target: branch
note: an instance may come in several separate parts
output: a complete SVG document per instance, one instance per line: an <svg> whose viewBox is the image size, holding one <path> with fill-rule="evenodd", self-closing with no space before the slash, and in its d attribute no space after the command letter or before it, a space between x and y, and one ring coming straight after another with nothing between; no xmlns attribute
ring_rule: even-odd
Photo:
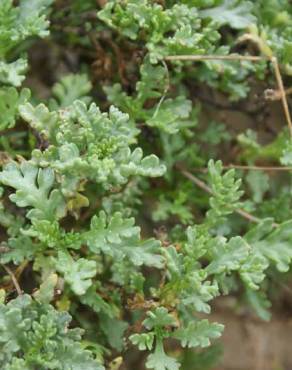
<svg viewBox="0 0 292 370"><path fill-rule="evenodd" d="M273 171L279 171L283 172L292 171L292 167L276 166L266 166L246 165L240 165L232 164L222 165L223 170L224 169L237 169L242 170L268 171L266 172ZM202 168L194 168L193 171L201 172L203 173L207 173L208 171L209 170L205 167L200 167Z"/></svg>
<svg viewBox="0 0 292 370"><path fill-rule="evenodd" d="M281 75L278 61L276 57L271 57L271 62L274 68L275 75L277 82L279 91L281 92L281 98L282 104L289 129L290 133L290 136L292 136L292 123L288 104L285 90L282 77Z"/></svg>
<svg viewBox="0 0 292 370"><path fill-rule="evenodd" d="M181 55L167 56L166 55L165 60L172 61L196 61L217 60L238 61L248 61L257 62L265 60L268 61L271 59L267 57L244 55L231 54L229 55Z"/></svg>
<svg viewBox="0 0 292 370"><path fill-rule="evenodd" d="M23 294L22 289L21 289L19 284L14 274L11 269L7 266L3 264L0 265L3 267L3 268L7 273L10 277L16 290L18 295L22 295Z"/></svg>

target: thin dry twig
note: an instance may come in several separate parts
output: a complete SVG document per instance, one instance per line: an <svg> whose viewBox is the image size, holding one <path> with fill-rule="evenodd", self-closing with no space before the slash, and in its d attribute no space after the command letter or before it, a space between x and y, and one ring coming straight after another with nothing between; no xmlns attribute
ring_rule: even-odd
<svg viewBox="0 0 292 370"><path fill-rule="evenodd" d="M282 104L289 129L291 137L292 137L292 123L289 108L285 90L282 77L281 74L278 61L276 57L271 57L271 62L274 68L275 75L277 82L279 91L281 92L281 98Z"/></svg>
<svg viewBox="0 0 292 370"><path fill-rule="evenodd" d="M201 180L189 172L181 169L182 170L180 170L183 176L184 176L194 183L203 190L208 193L212 195L213 193L210 187ZM263 220L254 216L246 211L242 209L236 209L235 212L244 218L251 222L255 223L259 223ZM274 222L273 226L276 227L279 225L275 223Z"/></svg>
<svg viewBox="0 0 292 370"><path fill-rule="evenodd" d="M19 284L14 274L11 269L7 266L3 264L0 265L3 267L3 268L7 273L10 277L16 290L18 295L22 295L23 294L22 289L21 289Z"/></svg>
<svg viewBox="0 0 292 370"><path fill-rule="evenodd" d="M273 67L274 72L280 94L279 94L288 126L290 133L291 138L292 136L292 122L285 90L280 70L278 61L276 57L257 56L241 55L232 54L228 55L183 55L169 56L165 57L165 60L170 61L204 61L209 60L242 61L249 61L253 62L266 61L270 61Z"/></svg>
<svg viewBox="0 0 292 370"><path fill-rule="evenodd" d="M158 103L156 107L155 111L153 115L153 118L155 118L158 113L162 103L164 102L167 93L170 88L170 78L169 71L167 65L163 59L162 61L162 65L164 66L166 73L166 85L164 89L163 94Z"/></svg>
<svg viewBox="0 0 292 370"><path fill-rule="evenodd" d="M223 165L222 168L225 169L233 169L246 170L246 171L250 170L271 172L274 171L279 171L283 172L292 171L292 167L274 166L263 166L247 165L243 165L230 164L226 165ZM193 171L195 171L203 173L207 173L208 169L205 167L202 167L198 168L193 168Z"/></svg>
<svg viewBox="0 0 292 370"><path fill-rule="evenodd" d="M237 61L250 61L257 62L265 60L267 61L271 60L269 58L260 56L240 55L234 54L230 54L228 55L181 55L167 56L166 55L165 60L170 61L197 61L216 60Z"/></svg>

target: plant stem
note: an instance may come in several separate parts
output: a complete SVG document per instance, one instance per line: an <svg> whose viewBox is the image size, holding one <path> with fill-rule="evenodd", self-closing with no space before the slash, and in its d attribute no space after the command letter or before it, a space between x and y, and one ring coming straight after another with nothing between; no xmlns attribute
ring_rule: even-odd
<svg viewBox="0 0 292 370"><path fill-rule="evenodd" d="M170 61L198 61L213 60L217 60L238 61L251 61L256 62L265 60L269 62L270 58L259 56L254 56L246 55L248 56L233 54L235 55L231 54L229 55L181 55L167 56L166 55L165 60Z"/></svg>
<svg viewBox="0 0 292 370"><path fill-rule="evenodd" d="M3 268L7 273L10 277L16 290L18 295L22 295L23 293L17 280L14 274L11 269L7 266L3 264L0 265L3 267Z"/></svg>
<svg viewBox="0 0 292 370"><path fill-rule="evenodd" d="M271 57L271 62L274 68L275 75L277 82L279 91L281 92L281 98L282 104L287 122L289 128L291 138L292 136L292 123L288 104L285 90L282 77L281 75L278 61L276 57Z"/></svg>
<svg viewBox="0 0 292 370"><path fill-rule="evenodd" d="M238 169L243 170L268 171L281 171L283 172L292 171L292 167L276 166L266 166L246 165L240 165L232 164L222 165L223 170L224 169ZM207 173L208 171L208 169L204 167L205 168L200 167L202 168L194 168L193 171L199 171L197 172Z"/></svg>

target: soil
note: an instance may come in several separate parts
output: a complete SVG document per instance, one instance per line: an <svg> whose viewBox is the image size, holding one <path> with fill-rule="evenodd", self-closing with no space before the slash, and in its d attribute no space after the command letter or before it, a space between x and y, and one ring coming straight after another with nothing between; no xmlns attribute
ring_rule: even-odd
<svg viewBox="0 0 292 370"><path fill-rule="evenodd" d="M225 330L221 341L223 342L224 352L220 366L215 370L292 370L292 364L291 345L292 339L292 317L283 319L281 316L273 315L271 321L265 322L258 319L252 319L248 316L239 316L228 310L227 308L213 315L213 319L225 325Z"/></svg>

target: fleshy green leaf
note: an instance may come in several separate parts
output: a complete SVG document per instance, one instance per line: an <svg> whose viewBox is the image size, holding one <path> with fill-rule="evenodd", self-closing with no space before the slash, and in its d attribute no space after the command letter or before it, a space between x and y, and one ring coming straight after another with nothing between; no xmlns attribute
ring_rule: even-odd
<svg viewBox="0 0 292 370"><path fill-rule="evenodd" d="M256 24L256 19L252 13L253 8L253 4L249 1L233 0L223 0L221 5L216 7L200 11L199 15L205 18L212 18L221 25L228 25L236 29L242 29L246 28L252 24Z"/></svg>
<svg viewBox="0 0 292 370"><path fill-rule="evenodd" d="M217 239L213 246L212 255L212 260L206 269L209 274L219 274L224 272L228 272L240 269L241 264L246 260L249 254L250 247L245 240L240 237L235 237L230 239L226 244L225 238Z"/></svg>
<svg viewBox="0 0 292 370"><path fill-rule="evenodd" d="M40 302L45 303L50 303L54 296L54 292L58 279L58 278L57 274L52 273L46 278L40 286L39 290L38 290L33 294L34 298Z"/></svg>
<svg viewBox="0 0 292 370"><path fill-rule="evenodd" d="M27 61L24 59L18 59L17 61L9 63L6 63L2 61L0 61L0 81L5 84L9 84L14 86L16 87L20 86L25 78L24 72L25 73L27 69Z"/></svg>
<svg viewBox="0 0 292 370"><path fill-rule="evenodd" d="M50 168L40 169L29 162L23 161L20 165L15 162L9 163L0 174L0 180L2 183L15 189L17 191L10 196L11 201L15 203L19 207L32 207L32 209L28 212L27 217L31 218L46 219L51 221L55 219L64 216L65 211L63 198L60 191L56 189L53 189L55 178L54 172Z"/></svg>
<svg viewBox="0 0 292 370"><path fill-rule="evenodd" d="M19 105L23 104L30 98L30 93L29 89L22 89L19 94L15 88L12 87L8 88L4 88L0 89L0 129L2 130L13 127L19 115L18 111Z"/></svg>
<svg viewBox="0 0 292 370"><path fill-rule="evenodd" d="M240 189L241 180L235 178L235 173L234 169L229 170L224 174L222 176L222 162L217 160L216 164L213 160L209 160L208 167L210 178L210 182L212 190L212 196L210 202L211 210L207 213L210 220L214 222L220 217L225 216L233 212L237 208L239 208L241 204L239 200L243 193Z"/></svg>
<svg viewBox="0 0 292 370"><path fill-rule="evenodd" d="M143 321L143 325L149 330L150 330L156 327L172 326L176 326L176 322L174 318L171 314L170 315L165 307L159 307L152 311L148 311L147 314L147 318Z"/></svg>
<svg viewBox="0 0 292 370"><path fill-rule="evenodd" d="M162 342L159 341L156 345L156 347L154 353L150 354L147 359L146 366L148 369L161 370L177 370L179 369L179 365L177 361L173 358L168 356L164 351Z"/></svg>
<svg viewBox="0 0 292 370"><path fill-rule="evenodd" d="M57 258L56 265L57 270L63 274L65 280L70 286L74 293L78 295L83 295L92 284L92 279L96 274L96 262L81 258L75 261L70 255L69 253L60 251Z"/></svg>
<svg viewBox="0 0 292 370"><path fill-rule="evenodd" d="M143 333L141 334L134 334L129 337L129 338L134 345L138 346L139 350L147 350L145 349L151 350L153 346L154 338L154 333Z"/></svg>
<svg viewBox="0 0 292 370"><path fill-rule="evenodd" d="M6 304L0 304L0 334L1 338L0 343L1 350L0 357L0 365L2 369L11 370L25 369L38 368L47 368L80 370L85 368L91 370L102 370L103 368L98 362L94 360L92 354L83 348L80 343L81 335L81 330L68 328L71 318L68 313L56 311L53 306L35 301L30 296L25 294L13 300Z"/></svg>
<svg viewBox="0 0 292 370"><path fill-rule="evenodd" d="M160 246L160 242L154 239L150 239L143 241L140 240L140 228L134 225L134 218L123 218L122 213L116 212L112 217L107 217L104 212L100 212L99 216L94 216L91 221L91 230L85 234L85 239L90 249L94 253L102 252L113 257L123 259L127 257L136 266L146 265L161 268L163 264L163 258L158 254Z"/></svg>
<svg viewBox="0 0 292 370"><path fill-rule="evenodd" d="M190 322L187 327L178 329L174 332L173 336L180 341L183 347L190 347L188 348L197 347L206 347L210 345L210 339L214 339L220 337L222 333L224 326L220 324L216 323L211 323L207 320L196 321Z"/></svg>
<svg viewBox="0 0 292 370"><path fill-rule="evenodd" d="M91 97L87 95L90 91L92 87L91 83L88 78L85 74L70 74L65 76L58 82L52 87L52 93L55 99L51 102L51 106L56 109L57 108L64 108L69 106L74 103L75 100L79 100L84 102L87 104L91 102Z"/></svg>

